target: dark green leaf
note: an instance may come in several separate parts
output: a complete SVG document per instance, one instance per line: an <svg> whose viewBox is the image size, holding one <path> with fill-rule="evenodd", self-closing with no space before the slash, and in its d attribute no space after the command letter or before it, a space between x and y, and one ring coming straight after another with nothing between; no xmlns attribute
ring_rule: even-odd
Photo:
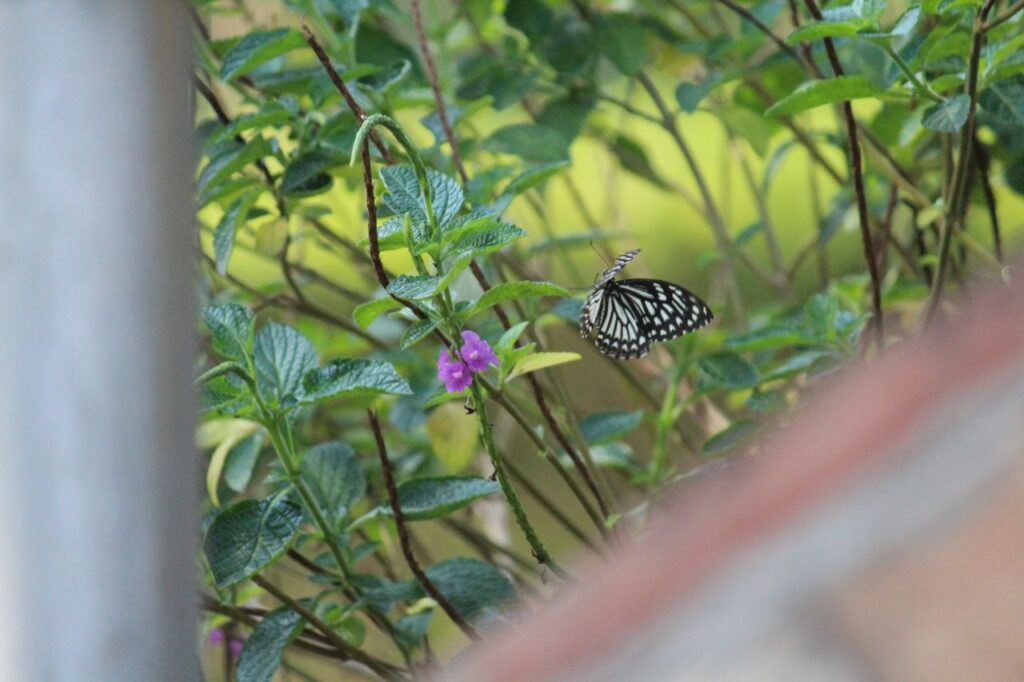
<svg viewBox="0 0 1024 682"><path fill-rule="evenodd" d="M403 516L408 520L414 521L441 518L481 498L499 491L500 487L496 482L486 478L466 476L449 476L445 477L415 478L402 482L398 487L398 494ZM383 505L384 513L390 515L391 510L389 505Z"/></svg>
<svg viewBox="0 0 1024 682"><path fill-rule="evenodd" d="M650 162L645 149L638 143L632 139L622 134L617 134L609 143L609 147L623 169L647 180L654 185L663 189L670 189L669 184L657 174Z"/></svg>
<svg viewBox="0 0 1024 682"><path fill-rule="evenodd" d="M569 296L569 291L559 286L546 282L536 282L519 281L500 284L485 292L478 300L469 313L475 314L492 306L511 300L529 296L552 296L565 297Z"/></svg>
<svg viewBox="0 0 1024 682"><path fill-rule="evenodd" d="M675 91L675 97L677 102L682 110L687 113L693 113L698 109L700 102L722 81L720 73L710 74L702 83L697 83L683 82L678 85Z"/></svg>
<svg viewBox="0 0 1024 682"><path fill-rule="evenodd" d="M380 173L388 193L385 197L386 204L397 214L409 213L417 222L427 223L426 206L420 185L413 167L407 163L383 168ZM428 168L427 177L431 193L431 202L438 225L443 229L456 215L464 200L462 190L454 180L439 172Z"/></svg>
<svg viewBox="0 0 1024 682"><path fill-rule="evenodd" d="M790 347L806 340L793 325L784 323L774 323L753 331L728 338L723 345L727 348L735 350L759 350Z"/></svg>
<svg viewBox="0 0 1024 682"><path fill-rule="evenodd" d="M367 302L359 305L353 311L353 318L358 326L364 330L369 327L371 323L381 315L385 313L402 307L402 305L390 296Z"/></svg>
<svg viewBox="0 0 1024 682"><path fill-rule="evenodd" d="M262 430L243 439L233 446L227 457L223 473L223 480L230 489L236 492L242 492L248 486L260 452L264 443L265 437Z"/></svg>
<svg viewBox="0 0 1024 682"><path fill-rule="evenodd" d="M281 179L280 186L281 191L290 196L302 197L311 196L325 192L333 185L333 179L328 171L333 167L340 165L342 161L339 156L320 149L314 149L299 154L289 160Z"/></svg>
<svg viewBox="0 0 1024 682"><path fill-rule="evenodd" d="M281 402L297 397L301 391L303 377L311 370L318 366L318 358L314 348L308 339L292 327L271 322L263 327L256 336L253 348L253 352L260 391L266 397Z"/></svg>
<svg viewBox="0 0 1024 682"><path fill-rule="evenodd" d="M938 132L953 133L960 131L967 119L970 106L970 98L963 93L949 98L944 102L931 107L925 111L922 123L924 127Z"/></svg>
<svg viewBox="0 0 1024 682"><path fill-rule="evenodd" d="M733 422L729 427L712 436L702 445L701 456L709 456L722 454L746 442L760 427L760 421L744 419Z"/></svg>
<svg viewBox="0 0 1024 682"><path fill-rule="evenodd" d="M363 497L366 486L365 475L354 450L348 444L338 441L331 441L314 446L304 457L301 464L301 475L312 493L318 505L330 523L336 528L347 516L349 508Z"/></svg>
<svg viewBox="0 0 1024 682"><path fill-rule="evenodd" d="M221 80L229 81L254 69L265 62L306 44L302 34L297 30L285 28L266 31L257 31L248 34L238 41L224 57L220 74Z"/></svg>
<svg viewBox="0 0 1024 682"><path fill-rule="evenodd" d="M270 154L272 150L269 142L261 137L255 137L244 145L233 143L223 145L209 161L203 169L197 182L197 191L202 195L206 195L216 185L244 167Z"/></svg>
<svg viewBox="0 0 1024 682"><path fill-rule="evenodd" d="M223 510L217 515L210 526L205 539L204 550L216 583L221 588L230 587L262 570L275 561L286 551L295 535L302 518L302 513L299 507L278 497L259 500L245 500Z"/></svg>
<svg viewBox="0 0 1024 682"><path fill-rule="evenodd" d="M363 359L343 360L333 360L322 368L310 372L304 379L304 402L317 402L341 395L350 395L383 393L411 395L412 391L406 381L401 377L390 363Z"/></svg>
<svg viewBox="0 0 1024 682"><path fill-rule="evenodd" d="M206 306L202 312L203 320L211 332L211 344L215 352L225 357L245 364L245 359L251 348L254 318L251 312L242 306L235 304L216 304Z"/></svg>
<svg viewBox="0 0 1024 682"><path fill-rule="evenodd" d="M504 190L505 194L517 195L542 183L554 175L569 167L570 163L567 161L555 161L555 162L540 164L532 167L515 178L509 184Z"/></svg>
<svg viewBox="0 0 1024 682"><path fill-rule="evenodd" d="M625 76L635 76L646 63L646 33L643 25L637 17L623 13L610 13L601 17L598 29L598 48Z"/></svg>
<svg viewBox="0 0 1024 682"><path fill-rule="evenodd" d="M590 414L580 419L579 428L586 442L591 445L597 445L618 440L636 428L642 422L643 410L627 412L606 412Z"/></svg>
<svg viewBox="0 0 1024 682"><path fill-rule="evenodd" d="M1019 75L992 84L981 93L980 102L983 107L1001 122L1018 126L1024 126L1024 75Z"/></svg>
<svg viewBox="0 0 1024 682"><path fill-rule="evenodd" d="M259 621L246 641L239 656L235 676L236 682L270 682L280 665L283 652L304 627L304 619L297 613L286 606L272 611Z"/></svg>
<svg viewBox="0 0 1024 682"><path fill-rule="evenodd" d="M497 615L496 610L510 604L516 599L515 588L502 572L490 564L479 560L467 558L455 558L435 564L427 569L426 573L429 578L458 612L471 621L488 621Z"/></svg>
<svg viewBox="0 0 1024 682"><path fill-rule="evenodd" d="M451 254L467 253L474 257L488 254L496 251L525 235L525 231L518 227L504 223L496 223L488 229L469 232L458 237L447 247L446 253Z"/></svg>
<svg viewBox="0 0 1024 682"><path fill-rule="evenodd" d="M387 288L387 293L401 298L414 300L430 298L437 292L439 281L438 277L426 275L400 275L391 280Z"/></svg>
<svg viewBox="0 0 1024 682"><path fill-rule="evenodd" d="M809 22L792 31L786 38L785 42L791 45L817 40L828 37L854 36L862 29L866 28L870 25L860 18L841 21L832 21L826 20Z"/></svg>
<svg viewBox="0 0 1024 682"><path fill-rule="evenodd" d="M554 162L568 159L570 141L554 129L544 126L524 123L506 126L493 133L483 145L491 151L516 155L529 161L542 162Z"/></svg>
<svg viewBox="0 0 1024 682"><path fill-rule="evenodd" d="M274 127L291 120L292 114L288 109L278 102L273 100L266 103L256 112L241 115L215 133L209 142L219 142L228 140L247 130Z"/></svg>
<svg viewBox="0 0 1024 682"><path fill-rule="evenodd" d="M779 390L768 390L766 391L758 391L754 393L747 399L745 403L748 408L756 412L771 412L783 410L787 407L788 403L784 393Z"/></svg>
<svg viewBox="0 0 1024 682"><path fill-rule="evenodd" d="M706 356L700 359L698 363L701 371L716 384L727 389L737 389L748 388L757 384L760 379L756 368L744 358L733 352L723 351Z"/></svg>
<svg viewBox="0 0 1024 682"><path fill-rule="evenodd" d="M403 334L400 341L400 349L404 350L411 347L434 331L440 323L440 320L430 319L419 320L407 328Z"/></svg>
<svg viewBox="0 0 1024 682"><path fill-rule="evenodd" d="M395 622L395 633L398 641L404 649L408 651L419 645L425 635L431 620L433 613L433 609L428 609L415 614L404 616Z"/></svg>
<svg viewBox="0 0 1024 682"><path fill-rule="evenodd" d="M820 106L848 100L884 96L885 92L862 76L841 76L827 79L807 81L790 94L770 107L765 113L766 116L774 116L789 115Z"/></svg>
<svg viewBox="0 0 1024 682"><path fill-rule="evenodd" d="M249 210L262 190L257 189L247 192L233 202L225 212L214 231L214 251L217 271L222 275L227 272L229 260L232 252L237 231L244 223Z"/></svg>

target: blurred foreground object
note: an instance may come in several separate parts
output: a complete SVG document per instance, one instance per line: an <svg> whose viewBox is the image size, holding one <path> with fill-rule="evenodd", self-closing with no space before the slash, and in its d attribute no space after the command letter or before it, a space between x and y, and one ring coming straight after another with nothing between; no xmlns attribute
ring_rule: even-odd
<svg viewBox="0 0 1024 682"><path fill-rule="evenodd" d="M195 313L190 283L192 263L190 113L188 98L189 50L184 2L100 2L23 0L0 6L0 330L0 565L0 679L89 682L195 680L198 670L193 634L196 456L193 445L192 363Z"/></svg>
<svg viewBox="0 0 1024 682"><path fill-rule="evenodd" d="M692 680L696 681L799 680L999 681L1024 679L1024 295L1017 287L972 300L970 312L924 338L908 342L877 361L848 372L748 460L684 488L675 504L662 511L643 540L613 561L581 575L582 586L511 631L491 634L491 642L466 658L447 680Z"/></svg>

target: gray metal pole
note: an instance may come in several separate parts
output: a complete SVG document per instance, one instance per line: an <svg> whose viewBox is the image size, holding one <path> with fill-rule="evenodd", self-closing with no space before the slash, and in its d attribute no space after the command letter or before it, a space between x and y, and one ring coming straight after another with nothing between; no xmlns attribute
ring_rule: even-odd
<svg viewBox="0 0 1024 682"><path fill-rule="evenodd" d="M188 84L189 52L185 3L172 0L6 0L0 4L0 580L0 679L90 682L184 680L198 678L195 635L196 455L192 442L194 414L190 381L194 329L190 179L192 163Z"/></svg>

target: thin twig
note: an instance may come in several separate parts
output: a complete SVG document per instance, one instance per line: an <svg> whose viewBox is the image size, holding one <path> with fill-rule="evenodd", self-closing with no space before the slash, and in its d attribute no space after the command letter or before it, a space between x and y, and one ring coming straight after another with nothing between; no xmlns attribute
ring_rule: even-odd
<svg viewBox="0 0 1024 682"><path fill-rule="evenodd" d="M410 7L420 52L424 65L428 81L432 91L442 129L449 144L453 163L463 185L468 185L469 181L454 133L440 87L436 66L429 48L423 22L421 9L419 0L411 0Z"/></svg>
<svg viewBox="0 0 1024 682"><path fill-rule="evenodd" d="M978 167L981 178L981 184L989 216L992 233L994 252L997 260L1002 264L1003 260L1002 240L997 208L997 200L991 183L990 172L990 159L987 148L976 137L974 144Z"/></svg>
<svg viewBox="0 0 1024 682"><path fill-rule="evenodd" d="M420 565L413 551L400 502L392 468L375 409L369 408L367 412L367 417L377 445L382 474L393 514L402 552L411 571L422 588L469 638L475 641L480 639L479 633L455 608L447 598L432 582Z"/></svg>
<svg viewBox="0 0 1024 682"><path fill-rule="evenodd" d="M971 165L972 146L975 134L975 124L978 95L978 77L986 27L985 21L996 0L987 0L976 14L973 22L971 48L968 65L966 91L969 101L967 118L960 134L960 142L956 168L954 173L951 194L942 230L939 248L938 262L931 293L925 312L925 325L929 324L933 321L941 303L944 284L948 268L952 233L961 222L966 211L967 179Z"/></svg>
<svg viewBox="0 0 1024 682"><path fill-rule="evenodd" d="M306 41L312 49L324 68L332 82L341 95L346 104L360 122L366 119L367 115L355 100L350 91L334 67L329 57L308 26L303 23L302 28ZM394 158L379 136L375 131L370 131L370 137L375 146L389 165L394 163Z"/></svg>
<svg viewBox="0 0 1024 682"><path fill-rule="evenodd" d="M872 305L874 316L872 325L876 347L880 352L884 346L884 325L881 302L881 281L871 233L864 180L863 162L859 143L857 122L853 114L851 103L847 99L841 104L846 128L851 170L856 198L864 255L868 268L871 284ZM844 72L833 42L830 38L824 38L825 48L834 74L839 78ZM814 0L805 0L805 4L813 17L819 21L823 20L823 15Z"/></svg>

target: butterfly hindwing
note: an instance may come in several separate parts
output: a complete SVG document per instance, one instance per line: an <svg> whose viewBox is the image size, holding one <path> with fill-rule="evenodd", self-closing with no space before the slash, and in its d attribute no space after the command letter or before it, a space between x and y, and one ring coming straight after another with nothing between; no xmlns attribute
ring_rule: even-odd
<svg viewBox="0 0 1024 682"><path fill-rule="evenodd" d="M596 326L598 330L597 343L598 349L603 353L621 359L641 357L650 351L651 338L644 326L642 313L630 296L617 287L614 282L610 282L603 295Z"/></svg>

